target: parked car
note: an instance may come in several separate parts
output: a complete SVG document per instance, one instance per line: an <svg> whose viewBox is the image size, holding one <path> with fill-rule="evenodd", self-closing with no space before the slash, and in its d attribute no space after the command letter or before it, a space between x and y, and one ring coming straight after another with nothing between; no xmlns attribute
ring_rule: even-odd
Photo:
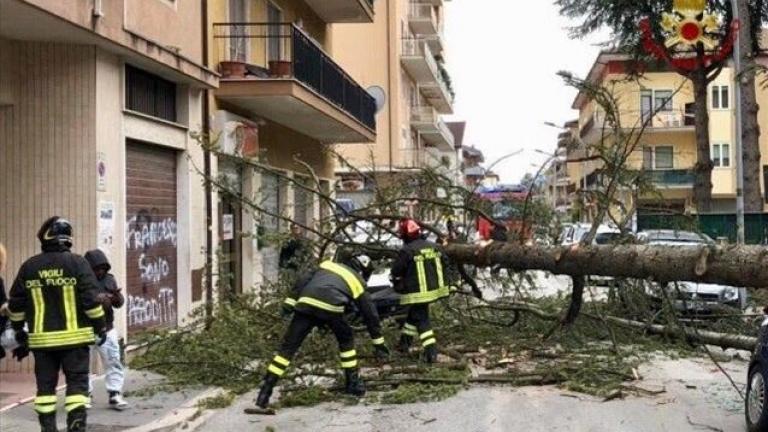
<svg viewBox="0 0 768 432"><path fill-rule="evenodd" d="M760 329L757 343L751 359L748 371L746 395L745 400L745 416L748 432L756 432L768 430L768 388L768 316L763 321Z"/></svg>
<svg viewBox="0 0 768 432"><path fill-rule="evenodd" d="M748 295L746 289L715 284L708 284L688 282L678 282L664 287L667 291L669 297L673 299L675 308L679 311L684 313L707 314L719 307L728 306L744 310L747 306ZM706 235L693 232L672 230L649 230L638 233L637 238L639 243L653 245L688 247L714 246L714 241ZM648 293L660 303L662 295L661 287L656 287Z"/></svg>

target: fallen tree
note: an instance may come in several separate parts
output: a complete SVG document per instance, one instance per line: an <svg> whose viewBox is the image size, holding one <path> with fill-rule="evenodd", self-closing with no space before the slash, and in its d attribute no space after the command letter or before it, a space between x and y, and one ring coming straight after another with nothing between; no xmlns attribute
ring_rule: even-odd
<svg viewBox="0 0 768 432"><path fill-rule="evenodd" d="M485 266L499 265L515 271L542 270L558 275L582 276L589 275L652 280L661 282L684 281L717 284L740 287L768 288L768 248L759 246L692 247L670 246L624 245L561 247L523 246L512 243L493 243L486 247L461 244L451 244L446 247L446 252L452 260L458 263Z"/></svg>
<svg viewBox="0 0 768 432"><path fill-rule="evenodd" d="M757 342L757 337L735 334L721 333L689 327L683 327L675 325L667 325L648 323L612 316L598 316L591 314L583 314L583 316L592 320L599 321L646 332L650 334L685 340L696 343L717 346L723 348L732 348L749 351L753 351ZM560 319L559 315L545 311L535 305L528 303L505 303L503 304L489 305L490 308L513 311L532 314L541 320L556 321Z"/></svg>

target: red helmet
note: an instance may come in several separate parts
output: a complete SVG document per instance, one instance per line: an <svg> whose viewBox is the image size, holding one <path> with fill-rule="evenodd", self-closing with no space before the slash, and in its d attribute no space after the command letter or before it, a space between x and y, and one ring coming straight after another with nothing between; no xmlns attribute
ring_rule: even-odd
<svg viewBox="0 0 768 432"><path fill-rule="evenodd" d="M421 228L417 222L412 219L406 218L401 220L399 226L399 230L400 238L405 241L410 241L415 240L419 238L421 234Z"/></svg>

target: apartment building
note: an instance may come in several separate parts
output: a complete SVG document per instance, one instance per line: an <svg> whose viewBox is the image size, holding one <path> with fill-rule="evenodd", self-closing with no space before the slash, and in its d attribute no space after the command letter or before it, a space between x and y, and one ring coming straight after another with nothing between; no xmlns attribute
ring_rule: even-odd
<svg viewBox="0 0 768 432"><path fill-rule="evenodd" d="M203 117L202 92L218 85L217 74L203 66L202 2L162 0L93 1L63 2L59 0L0 0L0 173L0 240L8 246L9 262L3 278L11 282L21 262L40 251L36 233L41 223L53 214L67 217L75 227L75 250L80 253L98 247L105 251L112 263L112 270L127 297L126 306L116 314L116 326L123 337L148 329L176 327L203 300L202 287L205 262L205 193L195 167L203 165L203 151L188 133L199 130ZM31 363L4 362L0 366L3 372L31 372Z"/></svg>
<svg viewBox="0 0 768 432"><path fill-rule="evenodd" d="M640 142L628 160L628 168L643 172L646 179L655 186L656 192L645 194L630 190L619 191L626 208L637 207L638 215L669 210L682 213L696 213L693 200L694 166L697 160L694 123L693 90L691 83L673 71L657 66L648 69L639 80L627 80L627 70L632 67L630 59L620 54L604 52L598 56L587 77L588 81L611 89L619 105L622 127L629 129L647 124ZM714 168L712 174L713 213L735 213L736 179L735 159L734 82L733 69L726 67L709 87L710 142ZM578 126L569 130L581 145L568 146L567 176L574 197L582 195L578 192L595 186L599 180L601 163L595 160L584 160L592 148L602 141L605 115L602 110L581 91L571 106L579 112ZM768 176L768 136L762 133L761 142L764 176ZM582 219L587 220L594 215L595 202L583 202ZM758 88L758 100L765 101L768 97L765 90ZM761 110L761 124L768 115ZM764 179L761 183L765 192Z"/></svg>
<svg viewBox="0 0 768 432"><path fill-rule="evenodd" d="M441 117L453 112L453 92L445 65L446 57L444 35L444 0L379 0L374 3L375 15L372 25L337 24L333 28L334 50L340 63L359 79L370 92L378 97L378 136L373 143L358 143L338 148L347 162L336 167L339 180L339 196L350 198L362 205L371 197L370 190L373 184L384 185L399 181L420 169L430 167L454 171L458 168L454 136ZM361 177L360 172L368 173Z"/></svg>
<svg viewBox="0 0 768 432"><path fill-rule="evenodd" d="M239 293L257 286L266 280L277 280L278 246L273 240L278 234L287 232L290 221L295 221L309 235L333 210L327 201L320 199L317 192L327 196L333 192L335 162L334 147L338 150L353 143L375 143L377 139L376 101L355 77L360 77L358 69L349 68L342 58L355 65L365 63L367 59L342 56L345 51L362 44L361 39L348 41L332 29L341 23L351 23L363 33L377 19L381 8L374 9L372 0L217 0L209 2L209 54L211 66L221 73L220 86L211 95L210 104L213 132L218 147L217 168L224 188L219 188L220 271L229 278L218 286L225 291ZM254 205L241 206L241 197Z"/></svg>

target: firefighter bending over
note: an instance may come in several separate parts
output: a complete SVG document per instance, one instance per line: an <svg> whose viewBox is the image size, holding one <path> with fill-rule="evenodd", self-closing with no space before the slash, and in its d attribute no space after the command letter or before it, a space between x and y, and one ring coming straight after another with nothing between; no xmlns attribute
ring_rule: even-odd
<svg viewBox="0 0 768 432"><path fill-rule="evenodd" d="M37 235L42 247L42 253L31 258L22 265L11 289L8 306L11 320L19 347L14 350L14 356L20 361L32 351L34 355L37 395L34 401L42 432L56 432L56 389L61 369L66 381L66 394L67 432L81 432L86 430L86 406L89 402L88 392L89 380L89 345L94 344L94 332L98 335L99 344L103 344L106 339L105 312L97 298L97 280L88 263L83 257L70 252L72 245L72 227L68 221L59 217L52 217L43 224ZM29 330L25 331L25 322Z"/></svg>
<svg viewBox="0 0 768 432"><path fill-rule="evenodd" d="M291 361L305 339L314 328L327 327L332 331L339 345L340 361L345 377L345 392L357 396L363 396L366 388L359 375L357 354L354 347L353 330L344 318L345 309L354 305L359 309L372 340L377 357L388 357L389 351L382 335L378 314L365 288L366 282L372 271L370 258L366 256L356 256L343 260L343 264L331 261L324 261L318 268L299 279L295 285L290 296L285 300L284 307L288 312L294 312L293 317L277 354L272 359L255 404L261 408L267 408L274 387L279 378L283 376Z"/></svg>
<svg viewBox="0 0 768 432"><path fill-rule="evenodd" d="M416 336L424 350L424 358L427 363L434 363L437 359L436 337L430 323L429 310L430 304L449 295L451 282L446 272L448 261L440 246L422 238L421 229L417 222L411 219L403 219L400 223L399 232L404 244L391 270L391 275L395 290L401 294L401 305L408 306L408 314L402 329L401 338L397 348L402 352L407 352Z"/></svg>

